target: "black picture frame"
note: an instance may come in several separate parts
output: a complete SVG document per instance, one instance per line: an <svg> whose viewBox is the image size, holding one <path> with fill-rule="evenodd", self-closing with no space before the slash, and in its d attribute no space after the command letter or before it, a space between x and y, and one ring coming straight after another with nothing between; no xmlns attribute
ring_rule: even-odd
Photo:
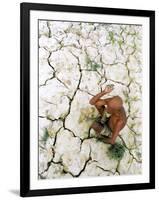
<svg viewBox="0 0 159 200"><path fill-rule="evenodd" d="M20 103L20 144L20 196L24 197L33 196L69 194L82 193L108 192L111 191L137 190L146 189L155 189L155 11L146 10L142 10L120 9L115 8L93 7L65 5L59 5L27 3L20 3L20 27L21 25L20 34L20 48L21 52L20 57ZM149 132L150 140L149 144L150 146L150 178L149 183L124 184L120 185L108 185L85 187L59 188L46 189L30 190L30 136L29 132L30 126L30 61L30 35L29 37L30 29L30 10L56 11L65 12L90 13L103 14L108 14L128 16L132 16L149 17L150 21L150 56L150 62L149 64L150 68L150 72L149 76L150 80L150 114L149 118L150 124L150 128Z"/></svg>

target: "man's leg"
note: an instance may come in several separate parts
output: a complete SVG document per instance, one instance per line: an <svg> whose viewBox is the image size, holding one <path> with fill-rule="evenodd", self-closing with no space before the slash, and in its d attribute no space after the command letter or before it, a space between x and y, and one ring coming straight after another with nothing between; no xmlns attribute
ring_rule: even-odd
<svg viewBox="0 0 159 200"><path fill-rule="evenodd" d="M115 144L116 139L120 132L120 131L124 126L124 124L122 120L119 120L119 122L118 120L112 130L112 134L111 138L105 139L104 143L105 142L111 144Z"/></svg>
<svg viewBox="0 0 159 200"><path fill-rule="evenodd" d="M91 128L93 128L97 134L101 134L100 133L103 129L104 128L100 123L95 121L94 123L93 121L93 125L92 123Z"/></svg>
<svg viewBox="0 0 159 200"><path fill-rule="evenodd" d="M104 126L98 122L94 122L90 128L93 128L97 136L97 138L102 140L102 141L106 139L107 138L109 137L101 134L101 133L104 128Z"/></svg>

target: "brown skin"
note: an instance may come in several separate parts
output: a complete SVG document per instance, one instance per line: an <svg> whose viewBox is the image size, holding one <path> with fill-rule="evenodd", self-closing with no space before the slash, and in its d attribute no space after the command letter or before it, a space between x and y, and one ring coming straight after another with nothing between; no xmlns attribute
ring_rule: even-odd
<svg viewBox="0 0 159 200"><path fill-rule="evenodd" d="M102 116L105 111L110 114L111 114L108 124L110 128L112 131L112 137L110 138L104 138L104 140L103 141L110 144L114 144L117 137L126 124L127 119L125 111L123 106L123 102L120 96L115 96L111 98L103 99L99 99L103 96L111 92L113 89L106 87L107 88L103 91L94 96L89 102L90 104L95 106L97 109L100 115ZM92 128L95 130L97 134L100 134L103 128L100 123L94 122L91 127Z"/></svg>

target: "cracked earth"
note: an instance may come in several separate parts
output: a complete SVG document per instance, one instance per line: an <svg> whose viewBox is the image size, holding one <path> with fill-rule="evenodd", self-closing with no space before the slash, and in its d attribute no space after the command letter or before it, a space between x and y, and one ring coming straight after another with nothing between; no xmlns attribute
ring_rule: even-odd
<svg viewBox="0 0 159 200"><path fill-rule="evenodd" d="M39 23L39 172L39 179L45 179L94 176L106 176L138 174L142 173L142 101L141 97L142 93L142 53L141 49L142 43L142 26L132 25L128 25L76 22L44 21L40 20ZM103 89L109 84L115 84L114 89L107 97L118 95L122 97L127 116L127 123L116 140L125 147L125 152L122 160L115 160L110 158L107 153L110 145L105 143L98 139L94 131L90 127L94 120L98 115L96 108L89 104L89 100Z"/></svg>

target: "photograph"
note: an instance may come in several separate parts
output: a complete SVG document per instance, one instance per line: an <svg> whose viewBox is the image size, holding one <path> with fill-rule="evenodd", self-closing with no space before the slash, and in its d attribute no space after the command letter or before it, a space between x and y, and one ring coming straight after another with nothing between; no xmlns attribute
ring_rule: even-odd
<svg viewBox="0 0 159 200"><path fill-rule="evenodd" d="M109 176L131 174L138 174L142 173L142 47L142 25L110 24L81 22L47 21L43 20L39 20L39 122L39 179L62 178L68 178L88 176Z"/></svg>

